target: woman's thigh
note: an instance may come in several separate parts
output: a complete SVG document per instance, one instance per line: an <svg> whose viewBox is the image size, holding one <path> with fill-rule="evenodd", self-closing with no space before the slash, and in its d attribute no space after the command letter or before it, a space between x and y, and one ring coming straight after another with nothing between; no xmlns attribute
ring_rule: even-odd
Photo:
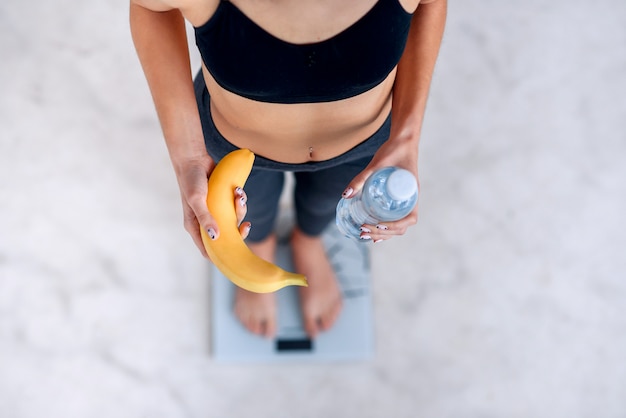
<svg viewBox="0 0 626 418"><path fill-rule="evenodd" d="M252 242L256 242L261 241L265 238L272 232L278 212L279 202L284 183L284 173L279 171L271 171L254 168L248 178L244 187L247 197L247 213L245 219L253 224L247 239Z"/></svg>
<svg viewBox="0 0 626 418"><path fill-rule="evenodd" d="M294 194L294 200L298 225L301 230L307 234L315 236L320 234L335 217L335 210L343 192L353 178L369 164L373 156L369 156L341 164L341 165L317 171L295 173L296 184Z"/></svg>

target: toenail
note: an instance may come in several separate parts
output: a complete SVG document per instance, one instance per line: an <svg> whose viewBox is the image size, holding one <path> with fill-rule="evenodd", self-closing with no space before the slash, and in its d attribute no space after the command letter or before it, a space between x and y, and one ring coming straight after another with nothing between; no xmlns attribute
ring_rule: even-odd
<svg viewBox="0 0 626 418"><path fill-rule="evenodd" d="M376 226L377 229L386 230L388 229L388 227L384 225L379 225L381 224L377 225Z"/></svg>
<svg viewBox="0 0 626 418"><path fill-rule="evenodd" d="M362 232L371 233L371 230L365 227L360 227L360 231Z"/></svg>
<svg viewBox="0 0 626 418"><path fill-rule="evenodd" d="M370 240L372 239L371 236L367 235L364 235L360 236L360 239L363 240Z"/></svg>

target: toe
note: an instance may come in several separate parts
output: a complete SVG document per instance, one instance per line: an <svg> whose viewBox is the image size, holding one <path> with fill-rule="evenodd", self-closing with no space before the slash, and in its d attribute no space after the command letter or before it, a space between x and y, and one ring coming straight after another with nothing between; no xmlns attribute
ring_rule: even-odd
<svg viewBox="0 0 626 418"><path fill-rule="evenodd" d="M272 320L266 320L264 323L264 336L267 338L273 338L276 334L276 322Z"/></svg>
<svg viewBox="0 0 626 418"><path fill-rule="evenodd" d="M252 324L250 318L246 316L242 316L238 315L239 320L242 326L243 325L248 331L252 331Z"/></svg>
<svg viewBox="0 0 626 418"><path fill-rule="evenodd" d="M341 301L338 301L328 308L325 314L320 317L320 328L322 331L326 331L330 329L334 325L338 318L341 311Z"/></svg>
<svg viewBox="0 0 626 418"><path fill-rule="evenodd" d="M257 334L256 327L256 321L250 316L243 320L242 322L245 328L252 333Z"/></svg>
<svg viewBox="0 0 626 418"><path fill-rule="evenodd" d="M304 323L305 321L305 331L310 338L315 338L317 335L319 331L319 318L316 316L311 315L311 316L306 317Z"/></svg>
<svg viewBox="0 0 626 418"><path fill-rule="evenodd" d="M260 322L255 320L250 320L246 325L246 326L251 333L258 335L261 333L261 329Z"/></svg>
<svg viewBox="0 0 626 418"><path fill-rule="evenodd" d="M262 335L262 331L261 322L253 316L250 312L246 312L236 311L236 315L243 326L250 332L257 335Z"/></svg>

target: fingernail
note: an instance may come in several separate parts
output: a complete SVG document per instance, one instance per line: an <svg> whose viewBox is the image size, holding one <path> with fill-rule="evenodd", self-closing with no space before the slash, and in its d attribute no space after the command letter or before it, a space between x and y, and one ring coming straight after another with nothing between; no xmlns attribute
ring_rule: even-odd
<svg viewBox="0 0 626 418"><path fill-rule="evenodd" d="M375 228L383 230L388 230L388 227L384 225L379 225L381 224L375 226L377 227Z"/></svg>
<svg viewBox="0 0 626 418"><path fill-rule="evenodd" d="M360 239L363 240L370 240L372 239L371 236L367 235L364 235L360 236Z"/></svg>
<svg viewBox="0 0 626 418"><path fill-rule="evenodd" d="M211 239L214 240L216 239L216 233L214 229L213 228L209 228L207 232Z"/></svg>
<svg viewBox="0 0 626 418"><path fill-rule="evenodd" d="M342 194L342 197L346 198L352 195L353 191L353 188L349 187L347 189L346 188Z"/></svg>
<svg viewBox="0 0 626 418"><path fill-rule="evenodd" d="M251 226L253 225L249 224L245 227L245 233L248 234L250 232L251 228Z"/></svg>
<svg viewBox="0 0 626 418"><path fill-rule="evenodd" d="M361 232L370 233L371 233L371 230L365 227L361 227L359 228Z"/></svg>
<svg viewBox="0 0 626 418"><path fill-rule="evenodd" d="M245 206L246 202L246 198L243 196L239 199L240 205L241 207Z"/></svg>
<svg viewBox="0 0 626 418"><path fill-rule="evenodd" d="M378 240L374 240L373 243L378 243L384 240L382 239L376 239Z"/></svg>
<svg viewBox="0 0 626 418"><path fill-rule="evenodd" d="M240 187L236 187L235 192L238 196L242 196L243 194L243 189Z"/></svg>

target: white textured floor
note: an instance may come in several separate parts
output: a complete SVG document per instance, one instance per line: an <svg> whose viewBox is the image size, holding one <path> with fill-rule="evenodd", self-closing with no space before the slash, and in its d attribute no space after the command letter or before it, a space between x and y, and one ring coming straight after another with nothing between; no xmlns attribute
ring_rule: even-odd
<svg viewBox="0 0 626 418"><path fill-rule="evenodd" d="M227 417L626 418L626 166L626 3L622 0L576 1L451 1L448 26L432 90L422 144L420 223L405 237L377 246L374 258L377 357L372 363L322 366L216 366L209 356L208 268L183 229L177 188L144 80L130 40L125 2L30 1L4 0L0 8L0 418Z"/></svg>

